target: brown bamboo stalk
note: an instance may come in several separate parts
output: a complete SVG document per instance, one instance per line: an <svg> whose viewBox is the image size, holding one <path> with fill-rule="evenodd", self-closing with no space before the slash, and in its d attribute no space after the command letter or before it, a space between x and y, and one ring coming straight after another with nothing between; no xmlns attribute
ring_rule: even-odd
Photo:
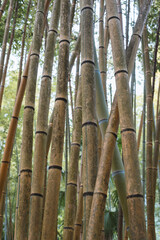
<svg viewBox="0 0 160 240"><path fill-rule="evenodd" d="M5 56L6 49L9 33L10 23L12 15L14 3L15 0L11 0L10 3L8 11L7 20L5 25L5 29L3 38L2 49L0 59L0 84L2 80L3 71Z"/></svg>
<svg viewBox="0 0 160 240"><path fill-rule="evenodd" d="M67 81L68 77L69 57L69 24L70 8L70 4L69 0L61 0L61 13L60 20L61 18L60 31L60 39L59 60L58 69L57 86L53 120L54 122L52 136L52 143L50 163L49 168L47 189L46 196L45 207L43 221L42 235L42 239L56 239L57 216L58 206L58 201L60 185L62 165L63 146L64 136L65 117L65 113L67 98Z"/></svg>
<svg viewBox="0 0 160 240"><path fill-rule="evenodd" d="M78 200L77 212L76 215L74 227L73 240L80 240L80 237L82 225L83 209L83 186L82 183L80 186L80 190Z"/></svg>
<svg viewBox="0 0 160 240"><path fill-rule="evenodd" d="M12 31L10 39L9 46L7 54L6 63L5 61L5 66L2 76L2 82L0 86L0 112L1 110L2 102L4 90L6 77L8 67L11 51L11 50L13 42L15 30L16 23L18 10L18 2L16 2L15 7L15 13L14 20L13 24Z"/></svg>
<svg viewBox="0 0 160 240"><path fill-rule="evenodd" d="M51 89L51 80L53 64L54 52L57 34L60 12L60 0L55 0L54 3L51 18L51 22L49 28L47 41L45 55L40 92L38 112L36 130L35 147L34 164L32 181L31 196L30 218L29 235L29 239L40 239L41 235L42 221L43 199L44 187L44 181L45 169L44 160L46 156L47 131L48 123L48 116L50 99Z"/></svg>
<svg viewBox="0 0 160 240"><path fill-rule="evenodd" d="M65 240L69 240L73 238L74 223L76 214L76 203L77 185L78 167L80 146L81 142L82 126L82 95L81 84L81 80L79 80L79 83L75 109L74 114L73 132L72 135L71 152L70 157L69 168L67 186L66 200L65 205L64 226L63 239Z"/></svg>
<svg viewBox="0 0 160 240"><path fill-rule="evenodd" d="M21 107L22 102L26 86L28 76L28 72L30 57L30 50L23 73L19 91L16 98L15 105L13 111L12 117L10 123L6 141L5 147L3 155L1 167L0 172L0 199L1 197L2 191L7 177L8 165L10 161L11 152L13 147L13 144L17 126L19 114ZM46 0L45 10L45 14L46 13L48 9L48 5L50 1L51 0Z"/></svg>
<svg viewBox="0 0 160 240"><path fill-rule="evenodd" d="M9 0L4 0L0 8L0 20L2 16L6 5L8 1Z"/></svg>
<svg viewBox="0 0 160 240"><path fill-rule="evenodd" d="M123 214L122 209L120 204L119 202L118 216L118 227L117 225L118 231L118 240L123 240Z"/></svg>
<svg viewBox="0 0 160 240"><path fill-rule="evenodd" d="M114 147L110 146L115 146L117 135L118 127L116 124L115 113L114 108L117 105L113 104L111 110L113 114L110 115L108 126L106 130L105 136L104 138L101 156L98 171L94 192L91 211L90 216L88 231L87 240L95 239L97 240L101 238L99 238L103 223L102 218L105 207L105 203L107 195L108 186L111 168L112 156L113 158L114 151Z"/></svg>
<svg viewBox="0 0 160 240"><path fill-rule="evenodd" d="M35 95L37 75L39 60L40 49L42 40L42 35L44 20L44 0L41 1L39 0L37 4L37 9L34 27L34 31L33 35L32 46L30 57L30 62L29 66L26 93L25 102L23 122L22 146L21 148L20 171L20 182L19 203L18 214L17 237L18 240L28 238L29 214L29 208L31 189L31 184L32 162L32 158L33 124L34 111L35 99Z"/></svg>
<svg viewBox="0 0 160 240"><path fill-rule="evenodd" d="M94 66L94 60L93 29L93 1L91 0L86 1L82 0L81 3L81 65L82 87L82 141L83 145L82 146L83 168L83 239L85 240L87 236L90 212L95 181L96 180L97 166L97 128L96 113L95 104L96 106L95 97L95 89Z"/></svg>
<svg viewBox="0 0 160 240"><path fill-rule="evenodd" d="M140 35L138 34L142 34L144 26L150 7L150 1L148 1L147 4L144 5L142 9L143 9L142 14L140 14L137 20L135 27L134 32L131 39L129 47L127 50L127 60L129 72L129 77L132 71L134 60L138 46L139 42ZM122 194L122 191L121 184L119 184L123 182L122 174L123 172L123 168L121 164L117 161L116 154L119 152L115 151L115 154L113 163L112 167L115 181L120 198L123 211L126 222L127 222L128 216L127 211L126 204L124 204L126 198L125 194ZM103 134L106 128L106 122L102 121L104 122L98 121L101 123L100 126ZM100 111L98 109L100 108L97 108L98 112L97 113L99 120L104 119L104 117ZM118 106L114 109L117 111L116 116L117 126L119 123L118 110ZM117 104L116 100L115 103L116 104ZM100 93L99 94L101 97ZM128 224L127 227L128 229Z"/></svg>
<svg viewBox="0 0 160 240"><path fill-rule="evenodd" d="M151 78L152 74L150 68L149 50L148 47L148 38L147 29L145 26L143 34L143 42L144 60L144 64L146 83L146 92L147 112L147 135L146 156L146 185L147 205L147 229L148 239L155 239L155 232L154 213L154 202L152 184L152 177L153 173L152 164L152 136L153 116L153 112L152 95Z"/></svg>
<svg viewBox="0 0 160 240"><path fill-rule="evenodd" d="M17 87L17 93L20 85L20 84L22 72L23 59L24 53L25 40L26 34L26 30L28 18L30 10L30 8L32 0L29 0L27 10L26 16L25 20L23 33L21 47L22 45L21 50L21 54L19 68L18 80Z"/></svg>
<svg viewBox="0 0 160 240"><path fill-rule="evenodd" d="M117 19L118 15L115 1L107 0L106 2L107 6L111 41L112 47L112 51L114 66L116 81L117 93L118 107L120 118L120 123L122 138L122 144L123 154L125 169L126 178L127 196L128 212L129 210L130 231L131 239L146 239L146 234L144 212L143 196L142 192L140 174L138 158L136 140L136 135L133 124L133 118L130 95L129 90L128 74L125 54L124 52L123 41L119 19Z"/></svg>
<svg viewBox="0 0 160 240"><path fill-rule="evenodd" d="M101 77L103 87L104 91L105 98L106 100L106 77L105 60L105 56L104 39L104 28L103 24L104 12L104 0L101 0L100 3L100 8L99 25L99 65Z"/></svg>

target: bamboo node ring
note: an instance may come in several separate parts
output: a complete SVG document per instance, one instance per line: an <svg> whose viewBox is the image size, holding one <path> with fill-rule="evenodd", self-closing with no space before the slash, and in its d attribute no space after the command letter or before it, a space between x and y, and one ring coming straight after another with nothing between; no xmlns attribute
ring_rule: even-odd
<svg viewBox="0 0 160 240"><path fill-rule="evenodd" d="M0 10L3 14L4 10L2 9L0 9Z"/></svg>
<svg viewBox="0 0 160 240"><path fill-rule="evenodd" d="M141 194L131 194L133 195L129 195L128 194L127 199L134 198L143 198L143 195Z"/></svg>
<svg viewBox="0 0 160 240"><path fill-rule="evenodd" d="M67 183L67 187L68 185L72 185L76 187L77 187L77 184L75 183L69 182L71 183Z"/></svg>
<svg viewBox="0 0 160 240"><path fill-rule="evenodd" d="M49 171L51 169L55 169L62 170L62 167L57 165L53 165L49 166Z"/></svg>
<svg viewBox="0 0 160 240"><path fill-rule="evenodd" d="M43 134L47 135L47 132L43 131L36 131L35 134Z"/></svg>
<svg viewBox="0 0 160 240"><path fill-rule="evenodd" d="M112 134L117 140L117 134L113 132L110 131L106 132Z"/></svg>
<svg viewBox="0 0 160 240"><path fill-rule="evenodd" d="M112 177L115 177L117 175L126 173L123 171L125 170L116 170L118 171L114 171L112 174Z"/></svg>
<svg viewBox="0 0 160 240"><path fill-rule="evenodd" d="M128 131L132 131L132 132L136 133L136 130L133 128L128 128L121 130L121 134L124 132Z"/></svg>
<svg viewBox="0 0 160 240"><path fill-rule="evenodd" d="M107 195L108 194L101 192L94 192L94 194L98 194L103 195L106 199Z"/></svg>
<svg viewBox="0 0 160 240"><path fill-rule="evenodd" d="M30 197L31 196L32 197L33 196L37 196L43 198L43 195L39 193L31 193Z"/></svg>
<svg viewBox="0 0 160 240"><path fill-rule="evenodd" d="M83 195L83 197L89 196L93 196L93 192L84 192Z"/></svg>
<svg viewBox="0 0 160 240"><path fill-rule="evenodd" d="M49 28L48 33L51 32L53 32L57 34L59 33L54 29L50 29Z"/></svg>
<svg viewBox="0 0 160 240"><path fill-rule="evenodd" d="M91 60L85 60L81 62L81 66L86 63L90 63L94 65L96 64Z"/></svg>
<svg viewBox="0 0 160 240"><path fill-rule="evenodd" d="M59 45L60 44L63 42L68 42L66 43L70 44L70 41L66 39L63 39L59 41Z"/></svg>
<svg viewBox="0 0 160 240"><path fill-rule="evenodd" d="M71 143L71 147L73 145L75 145L79 147L80 147L80 144L78 143L73 143L75 142Z"/></svg>
<svg viewBox="0 0 160 240"><path fill-rule="evenodd" d="M128 74L128 71L126 70L120 70L116 71L114 75L116 76L116 75L120 73L124 73Z"/></svg>
<svg viewBox="0 0 160 240"><path fill-rule="evenodd" d="M35 53L31 53L30 56L30 57L33 56L37 56L39 59L39 54Z"/></svg>
<svg viewBox="0 0 160 240"><path fill-rule="evenodd" d="M102 119L100 120L99 120L98 124L99 122L99 126L100 125L105 122L108 123L108 119Z"/></svg>
<svg viewBox="0 0 160 240"><path fill-rule="evenodd" d="M59 100L61 100L67 103L67 99L62 97L57 97L55 100L55 102Z"/></svg>
<svg viewBox="0 0 160 240"><path fill-rule="evenodd" d="M142 36L137 33L133 33L133 35L138 36L141 40L142 38Z"/></svg>
<svg viewBox="0 0 160 240"><path fill-rule="evenodd" d="M9 164L9 162L7 161L2 161L2 163Z"/></svg>
<svg viewBox="0 0 160 240"><path fill-rule="evenodd" d="M68 229L74 231L74 228L72 227L64 227L64 229Z"/></svg>
<svg viewBox="0 0 160 240"><path fill-rule="evenodd" d="M49 77L47 78L51 79L51 76L47 75L44 75L40 78Z"/></svg>
<svg viewBox="0 0 160 240"><path fill-rule="evenodd" d="M10 117L13 118L17 120L18 120L18 117L14 116Z"/></svg>
<svg viewBox="0 0 160 240"><path fill-rule="evenodd" d="M115 19L114 18L119 20L120 22L120 18L117 16L112 16L110 17L109 17L107 21L109 22L111 19Z"/></svg>
<svg viewBox="0 0 160 240"><path fill-rule="evenodd" d="M81 11L81 12L87 9L90 9L93 13L93 8L90 6L86 6L82 8Z"/></svg>
<svg viewBox="0 0 160 240"><path fill-rule="evenodd" d="M98 47L104 49L104 46L100 46Z"/></svg>
<svg viewBox="0 0 160 240"><path fill-rule="evenodd" d="M21 172L19 173L25 172L32 173L32 170L30 169L23 169L19 171Z"/></svg>
<svg viewBox="0 0 160 240"><path fill-rule="evenodd" d="M82 124L82 128L87 125L93 125L97 127L97 124L94 122L89 121L87 122L86 122Z"/></svg>
<svg viewBox="0 0 160 240"><path fill-rule="evenodd" d="M83 225L81 224L75 223L74 225L81 227Z"/></svg>
<svg viewBox="0 0 160 240"><path fill-rule="evenodd" d="M29 108L33 110L34 111L35 110L33 106L25 106L24 109Z"/></svg>

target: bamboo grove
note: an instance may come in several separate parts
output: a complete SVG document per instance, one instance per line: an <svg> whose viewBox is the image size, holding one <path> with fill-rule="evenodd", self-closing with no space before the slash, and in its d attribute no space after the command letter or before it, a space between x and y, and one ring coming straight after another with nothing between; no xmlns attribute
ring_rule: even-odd
<svg viewBox="0 0 160 240"><path fill-rule="evenodd" d="M1 159L0 168L0 239L17 240L54 240L58 239L69 240L109 240L114 239L151 240L160 239L160 102L160 46L159 42L160 28L160 2L149 0L53 0L0 0L0 155Z"/></svg>

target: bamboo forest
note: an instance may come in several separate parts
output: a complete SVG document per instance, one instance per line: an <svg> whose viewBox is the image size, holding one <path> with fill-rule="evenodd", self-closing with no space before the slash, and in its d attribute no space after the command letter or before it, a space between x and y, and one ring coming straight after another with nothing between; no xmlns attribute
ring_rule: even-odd
<svg viewBox="0 0 160 240"><path fill-rule="evenodd" d="M0 240L142 240L160 240L160 35L160 0L0 0Z"/></svg>

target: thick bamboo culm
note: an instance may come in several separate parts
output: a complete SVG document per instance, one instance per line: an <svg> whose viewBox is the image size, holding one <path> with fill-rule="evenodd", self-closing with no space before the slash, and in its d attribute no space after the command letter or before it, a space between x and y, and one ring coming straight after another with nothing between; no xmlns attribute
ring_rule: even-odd
<svg viewBox="0 0 160 240"><path fill-rule="evenodd" d="M5 55L7 43L9 34L10 23L13 11L13 8L15 0L11 0L9 6L8 12L7 19L5 26L5 29L3 38L2 49L0 59L0 84L2 81L3 69L4 65Z"/></svg>
<svg viewBox="0 0 160 240"><path fill-rule="evenodd" d="M153 191L152 186L153 188L152 181L152 174L154 173L152 169L152 141L152 136L153 116L153 109L152 96L151 77L152 75L150 67L149 51L148 46L148 38L147 29L145 26L143 33L143 42L142 47L143 45L144 59L144 66L146 82L146 92L147 112L147 133L146 154L146 186L147 206L147 231L148 239L156 239L155 234L154 212L154 204Z"/></svg>
<svg viewBox="0 0 160 240"><path fill-rule="evenodd" d="M50 240L52 235L52 239L57 239L57 224L58 202L60 185L62 165L63 148L64 134L65 118L65 114L67 98L67 85L69 62L69 36L70 38L69 29L70 5L70 0L61 0L60 31L60 41L59 58L58 69L57 84L55 104L54 108L53 121L54 121L52 133L52 144L50 162L49 166L48 179L44 212L42 232L42 240L46 239Z"/></svg>
<svg viewBox="0 0 160 240"><path fill-rule="evenodd" d="M31 198L30 216L29 235L29 239L40 239L41 235L42 221L43 199L44 193L44 179L45 171L44 167L45 167L44 160L46 156L47 131L48 125L48 116L50 99L51 89L51 83L53 63L55 45L56 41L60 12L60 0L55 0L54 3L51 17L46 46L44 62L42 77L41 84L39 102L37 122L36 128L35 147L34 161L34 165L32 177Z"/></svg>
<svg viewBox="0 0 160 240"><path fill-rule="evenodd" d="M0 8L0 20L2 16L6 5L8 1L9 0L4 0Z"/></svg>
<svg viewBox="0 0 160 240"><path fill-rule="evenodd" d="M146 239L146 232L145 225L144 210L143 197L141 185L139 165L138 158L136 142L136 135L133 124L133 120L131 102L129 90L128 73L127 68L126 59L123 46L123 39L121 31L121 28L116 7L116 1L107 0L106 3L108 14L112 51L114 66L116 80L117 94L118 106L120 118L120 123L122 138L122 144L123 154L125 169L126 182L127 196L127 200L129 216L129 227L130 235L131 239Z"/></svg>
<svg viewBox="0 0 160 240"><path fill-rule="evenodd" d="M109 119L108 127L107 127L105 136L104 138L102 151L99 166L93 198L91 211L90 216L89 225L88 229L87 240L95 240L99 239L101 228L102 230L103 223L102 218L105 206L105 202L107 195L108 186L111 168L111 164L113 155L114 153L114 149L116 142L118 127L115 120L114 110L113 109L115 105L113 103L112 107L113 106L112 110L111 110L113 113Z"/></svg>
<svg viewBox="0 0 160 240"><path fill-rule="evenodd" d="M66 200L65 205L64 226L63 239L65 240L69 240L73 238L74 223L76 214L76 205L77 185L78 168L79 158L79 154L81 141L82 127L82 97L81 82L80 78L79 80L77 97L76 102L76 104L74 114L73 130L71 147L71 151L69 164L69 168L67 186Z"/></svg>
<svg viewBox="0 0 160 240"><path fill-rule="evenodd" d="M143 7L143 12L139 16L136 23L133 35L132 35L130 43L127 52L127 59L129 70L129 75L131 74L137 49L140 41L140 37L138 37L142 35L144 25L150 8L150 1L148 1ZM124 215L126 221L127 223L128 216L127 211L127 207L126 209L127 204L125 204L126 200L125 183L124 178L124 174L122 162L120 162L120 157L118 153L118 149L116 149L115 154L113 160L112 169L115 182L117 184L117 188L118 192L121 202ZM99 96L96 97L98 100L96 104L97 106L97 114L100 126L103 136L104 136L105 131L107 124L107 119L106 119L107 113L106 106L101 104L103 101L103 95L99 88L99 84L96 87L96 92ZM119 119L117 116L117 124L119 123ZM98 106L100 103L101 107L99 108ZM117 113L118 115L118 110Z"/></svg>
<svg viewBox="0 0 160 240"><path fill-rule="evenodd" d="M36 18L35 21L33 37L32 46L30 57L30 61L28 73L28 77L26 91L25 103L23 119L22 147L21 147L20 170L20 181L19 204L18 213L17 236L17 240L28 238L29 216L30 197L31 191L31 185L32 163L32 156L33 134L33 119L34 115L35 95L37 76L38 67L40 50L42 39L42 35L44 20L44 0L42 1L39 0L37 4Z"/></svg>
<svg viewBox="0 0 160 240"><path fill-rule="evenodd" d="M82 88L82 144L83 172L83 240L86 240L89 221L90 212L95 182L96 178L97 168L97 130L96 109L95 94L96 94L95 90L94 67L94 56L93 33L93 0L83 0L79 3L81 3L81 66Z"/></svg>
<svg viewBox="0 0 160 240"><path fill-rule="evenodd" d="M2 102L4 90L6 77L8 67L11 51L13 42L15 30L16 23L18 11L18 2L16 2L15 5L15 12L13 25L10 39L9 46L6 59L5 65L2 75L2 81L0 87L0 112L1 110Z"/></svg>

